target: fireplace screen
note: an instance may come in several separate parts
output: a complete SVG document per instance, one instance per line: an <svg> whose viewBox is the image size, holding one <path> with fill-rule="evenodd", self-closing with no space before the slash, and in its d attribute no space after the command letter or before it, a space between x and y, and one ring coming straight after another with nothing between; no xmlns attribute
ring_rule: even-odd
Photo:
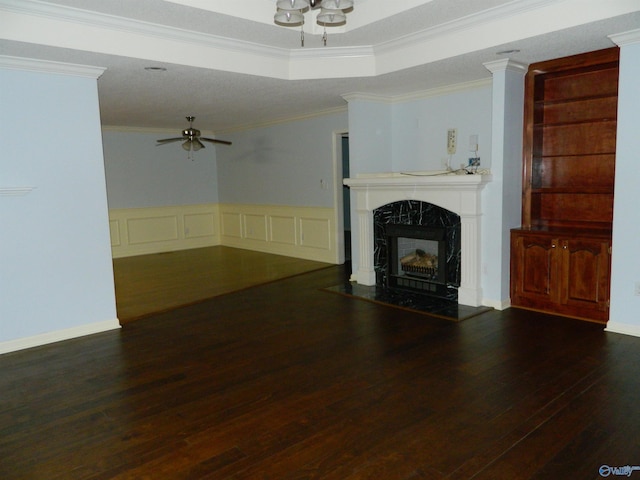
<svg viewBox="0 0 640 480"><path fill-rule="evenodd" d="M432 280L437 280L438 272L438 242L404 237L398 237L398 270L408 275L413 275Z"/></svg>
<svg viewBox="0 0 640 480"><path fill-rule="evenodd" d="M446 290L446 233L446 228L390 224L385 227L387 239L389 259L388 257L387 288L404 289L425 293L437 294L442 290Z"/></svg>

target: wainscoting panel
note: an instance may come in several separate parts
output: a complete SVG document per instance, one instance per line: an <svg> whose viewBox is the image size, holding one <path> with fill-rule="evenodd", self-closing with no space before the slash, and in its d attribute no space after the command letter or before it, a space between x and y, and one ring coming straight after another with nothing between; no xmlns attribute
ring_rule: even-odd
<svg viewBox="0 0 640 480"><path fill-rule="evenodd" d="M110 228L110 232L111 246L116 247L121 245L120 239L121 237L118 220L111 220L110 218L109 224Z"/></svg>
<svg viewBox="0 0 640 480"><path fill-rule="evenodd" d="M221 245L336 264L338 260L336 251L334 211L330 208L232 204L207 204L197 205L109 210L112 254L114 258L158 253L211 246Z"/></svg>
<svg viewBox="0 0 640 480"><path fill-rule="evenodd" d="M221 213L222 223L221 228L222 236L225 237L238 238L238 239L242 238L242 217L240 213L236 212L228 212L222 211Z"/></svg>
<svg viewBox="0 0 640 480"><path fill-rule="evenodd" d="M330 249L331 243L331 231L329 219L303 217L299 219L301 236L300 237L300 244L305 247L321 249L325 250Z"/></svg>
<svg viewBox="0 0 640 480"><path fill-rule="evenodd" d="M129 245L160 242L178 240L178 219L176 214L168 216L156 216L144 218L129 218L126 223L127 229L127 241Z"/></svg>
<svg viewBox="0 0 640 480"><path fill-rule="evenodd" d="M269 217L270 223L270 239L272 242L290 246L295 246L297 237L296 230L296 218L293 216L283 216L273 215Z"/></svg>
<svg viewBox="0 0 640 480"><path fill-rule="evenodd" d="M218 245L220 241L218 222L218 206L214 204L194 205L109 210L112 253L114 258L172 251Z"/></svg>
<svg viewBox="0 0 640 480"><path fill-rule="evenodd" d="M218 207L223 221L220 240L222 245L330 263L337 263L336 248L331 239L335 236L334 213L332 208L233 204L222 204ZM227 228L227 219L241 219L239 232L233 232Z"/></svg>
<svg viewBox="0 0 640 480"><path fill-rule="evenodd" d="M191 214L184 214L185 238L190 239L195 238L210 237L214 236L216 231L215 216L211 211L207 213Z"/></svg>
<svg viewBox="0 0 640 480"><path fill-rule="evenodd" d="M263 214L246 214L243 216L246 235L246 239L257 240L267 242L267 216Z"/></svg>

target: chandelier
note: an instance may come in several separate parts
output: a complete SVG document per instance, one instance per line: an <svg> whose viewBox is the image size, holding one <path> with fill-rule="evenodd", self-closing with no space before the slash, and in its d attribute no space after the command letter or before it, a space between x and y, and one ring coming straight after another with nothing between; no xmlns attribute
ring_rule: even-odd
<svg viewBox="0 0 640 480"><path fill-rule="evenodd" d="M346 14L353 10L354 0L277 0L276 4L277 10L274 16L274 22L278 25L290 27L301 27L301 46L304 46L304 34L305 14L310 11L320 9L316 17L316 23L324 28L324 32L322 37L323 45L327 45L327 36L326 27L331 27L342 26L346 24Z"/></svg>

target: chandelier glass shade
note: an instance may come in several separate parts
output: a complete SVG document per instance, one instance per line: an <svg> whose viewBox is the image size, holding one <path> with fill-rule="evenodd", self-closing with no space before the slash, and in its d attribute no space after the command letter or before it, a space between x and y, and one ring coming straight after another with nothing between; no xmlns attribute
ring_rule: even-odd
<svg viewBox="0 0 640 480"><path fill-rule="evenodd" d="M304 15L299 11L278 9L274 17L274 22L279 25L284 26L293 27L302 26L304 23Z"/></svg>
<svg viewBox="0 0 640 480"><path fill-rule="evenodd" d="M322 8L320 12L316 18L317 23L322 26L340 26L346 24L346 14L342 10L338 10Z"/></svg>
<svg viewBox="0 0 640 480"><path fill-rule="evenodd" d="M347 19L347 14L353 10L354 4L354 0L277 0L276 3L277 8L274 17L274 22L278 25L290 27L303 27L305 23L305 14L311 10L321 8L316 17L316 23L323 27L334 27L346 25ZM304 46L304 29L301 32L301 45ZM325 45L327 40L326 29L323 37L323 41Z"/></svg>

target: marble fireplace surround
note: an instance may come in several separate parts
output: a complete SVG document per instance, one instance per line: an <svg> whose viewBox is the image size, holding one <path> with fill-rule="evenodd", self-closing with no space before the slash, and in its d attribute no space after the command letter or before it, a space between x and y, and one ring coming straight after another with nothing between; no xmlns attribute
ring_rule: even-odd
<svg viewBox="0 0 640 480"><path fill-rule="evenodd" d="M458 304L477 307L482 305L480 228L482 212L481 205L481 191L491 179L490 173L460 175L455 173L439 172L408 172L396 173L361 174L343 181L355 195L355 203L358 219L357 219L359 254L359 264L354 276L357 283L364 285L376 285L376 276L374 265L374 237L373 210L389 203L406 200L417 200L433 204L451 211L460 216L461 224L461 282L458 291Z"/></svg>

